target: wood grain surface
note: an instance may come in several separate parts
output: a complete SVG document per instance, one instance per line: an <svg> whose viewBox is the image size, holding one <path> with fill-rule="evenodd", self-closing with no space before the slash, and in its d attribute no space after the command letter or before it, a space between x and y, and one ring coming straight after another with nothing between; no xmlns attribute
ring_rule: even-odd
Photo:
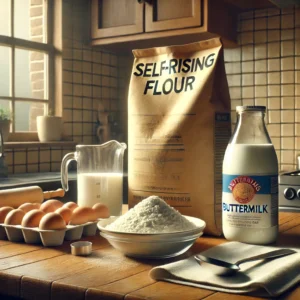
<svg viewBox="0 0 300 300"><path fill-rule="evenodd" d="M226 242L225 238L219 238L206 236L198 239L191 249L184 254L176 258L165 260L158 260L135 259L123 256L120 252L111 247L105 239L98 235L82 239L93 241L93 253L88 257L71 256L70 251L70 242L64 242L63 246L48 248L38 245L32 245L12 243L8 241L0 241L0 294L28 299L70 299L74 300L85 299L93 300L98 299L124 299L128 300L147 299L173 299L239 300L264 299L250 296L228 294L164 282L157 282L151 279L148 274L152 267L185 258L219 244ZM300 214L281 212L280 217L280 233L277 244L288 247L300 247ZM280 299L300 299L300 287L299 285L283 295Z"/></svg>

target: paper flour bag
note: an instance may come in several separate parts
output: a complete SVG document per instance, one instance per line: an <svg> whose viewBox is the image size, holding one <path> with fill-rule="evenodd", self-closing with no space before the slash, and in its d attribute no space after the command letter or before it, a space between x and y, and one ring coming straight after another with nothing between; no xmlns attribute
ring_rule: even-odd
<svg viewBox="0 0 300 300"><path fill-rule="evenodd" d="M190 44L184 45L138 50L132 51L135 58L130 83L128 105L129 130L128 137L128 163L129 207L132 207L143 199L151 195L156 195L160 197L183 214L203 219L207 223L206 234L221 235L222 160L231 134L230 115L230 101L224 65L222 45L219 38Z"/></svg>

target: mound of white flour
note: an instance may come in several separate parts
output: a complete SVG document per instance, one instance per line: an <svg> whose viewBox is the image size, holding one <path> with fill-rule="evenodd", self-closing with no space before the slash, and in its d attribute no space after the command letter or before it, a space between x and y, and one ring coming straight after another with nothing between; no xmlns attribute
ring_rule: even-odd
<svg viewBox="0 0 300 300"><path fill-rule="evenodd" d="M135 233L166 233L183 231L190 230L196 228L194 224L189 221L176 210L170 206L163 200L157 196L151 196L138 203L135 207L131 209L125 214L112 223L106 226L107 229L115 231Z"/></svg>

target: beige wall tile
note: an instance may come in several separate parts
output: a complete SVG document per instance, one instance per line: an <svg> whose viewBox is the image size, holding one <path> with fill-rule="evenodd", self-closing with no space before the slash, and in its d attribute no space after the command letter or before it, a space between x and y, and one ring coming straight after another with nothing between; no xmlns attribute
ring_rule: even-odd
<svg viewBox="0 0 300 300"><path fill-rule="evenodd" d="M27 171L30 173L38 172L38 164L28 164L27 167Z"/></svg>
<svg viewBox="0 0 300 300"><path fill-rule="evenodd" d="M92 83L92 75L90 74L84 74L83 79L83 84L87 85L91 85Z"/></svg>
<svg viewBox="0 0 300 300"><path fill-rule="evenodd" d="M278 42L274 42L269 44L268 45L268 58L275 58L280 57L280 43Z"/></svg>
<svg viewBox="0 0 300 300"><path fill-rule="evenodd" d="M269 72L266 77L268 78L268 84L280 84L281 79L280 74L280 72Z"/></svg>
<svg viewBox="0 0 300 300"><path fill-rule="evenodd" d="M282 41L281 44L281 56L292 56L294 53L294 41Z"/></svg>
<svg viewBox="0 0 300 300"><path fill-rule="evenodd" d="M296 95L295 100L295 107L296 109L300 109L300 97L297 97Z"/></svg>
<svg viewBox="0 0 300 300"><path fill-rule="evenodd" d="M294 143L294 138L292 137L282 137L281 142L281 149L289 150L293 150L295 146Z"/></svg>
<svg viewBox="0 0 300 300"><path fill-rule="evenodd" d="M252 31L254 27L254 23L253 19L247 19L249 20L245 20L241 22L241 31Z"/></svg>
<svg viewBox="0 0 300 300"><path fill-rule="evenodd" d="M279 29L280 27L280 16L271 16L273 17L269 17L267 21L267 25L268 29Z"/></svg>
<svg viewBox="0 0 300 300"><path fill-rule="evenodd" d="M254 87L250 86L252 87L242 87L242 98L253 98L254 96Z"/></svg>
<svg viewBox="0 0 300 300"><path fill-rule="evenodd" d="M13 169L14 171L14 173L25 173L26 171L26 165L15 165Z"/></svg>
<svg viewBox="0 0 300 300"><path fill-rule="evenodd" d="M13 165L13 152L9 151L5 151L5 161L7 165Z"/></svg>
<svg viewBox="0 0 300 300"><path fill-rule="evenodd" d="M49 172L50 170L50 163L43 163L39 165L40 169L40 172Z"/></svg>
<svg viewBox="0 0 300 300"><path fill-rule="evenodd" d="M290 15L285 15L281 17L281 27L283 30L289 28L293 28L294 26L294 15L292 14L288 14Z"/></svg>
<svg viewBox="0 0 300 300"><path fill-rule="evenodd" d="M267 86L255 86L255 97L267 97Z"/></svg>
<svg viewBox="0 0 300 300"><path fill-rule="evenodd" d="M252 44L254 40L254 36L253 32L244 32L240 34L240 44L243 45Z"/></svg>
<svg viewBox="0 0 300 300"><path fill-rule="evenodd" d="M254 47L252 45L248 45L246 46L242 46L242 60L244 61L253 60L254 58Z"/></svg>
<svg viewBox="0 0 300 300"><path fill-rule="evenodd" d="M295 138L295 148L296 150L300 150L300 137L298 136L296 137ZM299 153L298 154L299 156Z"/></svg>
<svg viewBox="0 0 300 300"><path fill-rule="evenodd" d="M73 110L73 122L82 122L83 118L82 120L82 110Z"/></svg>
<svg viewBox="0 0 300 300"><path fill-rule="evenodd" d="M279 97L275 97L273 98L268 98L268 108L271 109L279 109L281 108L281 104L280 99Z"/></svg>
<svg viewBox="0 0 300 300"><path fill-rule="evenodd" d="M255 76L255 85L266 85L267 83L267 73L256 73Z"/></svg>
<svg viewBox="0 0 300 300"><path fill-rule="evenodd" d="M14 153L14 164L26 164L26 153L25 151L19 152L20 151Z"/></svg>
<svg viewBox="0 0 300 300"><path fill-rule="evenodd" d="M280 85L269 85L268 88L268 96L275 97L277 97L281 95L281 90Z"/></svg>
<svg viewBox="0 0 300 300"><path fill-rule="evenodd" d="M280 71L280 60L278 59L268 59L268 70L269 72L274 71Z"/></svg>
<svg viewBox="0 0 300 300"><path fill-rule="evenodd" d="M29 164L38 163L39 158L39 154L38 151L28 151L27 156L27 161Z"/></svg>
<svg viewBox="0 0 300 300"><path fill-rule="evenodd" d="M40 150L40 162L42 163L51 161L50 160L50 150Z"/></svg>
<svg viewBox="0 0 300 300"><path fill-rule="evenodd" d="M280 31L278 30L268 30L267 33L268 40L269 42L280 41Z"/></svg>
<svg viewBox="0 0 300 300"><path fill-rule="evenodd" d="M295 96L300 96L300 84L296 84L295 87Z"/></svg>
<svg viewBox="0 0 300 300"><path fill-rule="evenodd" d="M292 84L285 84L287 85L282 85L281 88L281 95L284 96L294 96L295 94L295 86Z"/></svg>
<svg viewBox="0 0 300 300"><path fill-rule="evenodd" d="M281 83L285 84L286 83L294 83L295 79L294 75L294 71L283 71L281 74Z"/></svg>
<svg viewBox="0 0 300 300"><path fill-rule="evenodd" d="M269 124L267 125L267 129L268 131L270 136L273 137L280 137L280 124Z"/></svg>
<svg viewBox="0 0 300 300"><path fill-rule="evenodd" d="M294 109L295 105L294 97L282 97L282 101L281 106L282 109Z"/></svg>
<svg viewBox="0 0 300 300"><path fill-rule="evenodd" d="M253 86L254 84L254 74L242 74L242 86ZM239 76L238 76L239 78L241 77Z"/></svg>
<svg viewBox="0 0 300 300"><path fill-rule="evenodd" d="M258 31L254 32L254 41L256 44L261 43L265 43L267 39L267 31L265 30L261 30L263 31Z"/></svg>
<svg viewBox="0 0 300 300"><path fill-rule="evenodd" d="M281 147L281 139L278 137L272 137L271 140L272 140L272 144L273 144L275 149L280 149Z"/></svg>
<svg viewBox="0 0 300 300"><path fill-rule="evenodd" d="M56 162L60 162L62 159L62 151L60 150L52 150L51 153L51 161L54 162L52 161Z"/></svg>
<svg viewBox="0 0 300 300"><path fill-rule="evenodd" d="M295 114L294 110L285 110L281 111L281 118L283 123L294 123L295 119Z"/></svg>
<svg viewBox="0 0 300 300"><path fill-rule="evenodd" d="M82 135L83 129L82 123L73 123L73 135Z"/></svg>
<svg viewBox="0 0 300 300"><path fill-rule="evenodd" d="M254 99L243 99L242 101L244 106L253 106L254 104Z"/></svg>
<svg viewBox="0 0 300 300"><path fill-rule="evenodd" d="M294 162L294 151L288 150L282 150L281 153L281 162L284 164L290 164L288 163L293 164Z"/></svg>
<svg viewBox="0 0 300 300"><path fill-rule="evenodd" d="M256 60L255 63L255 72L266 72L267 70L267 61L265 60Z"/></svg>
<svg viewBox="0 0 300 300"><path fill-rule="evenodd" d="M282 58L281 61L281 67L282 71L289 70L294 70L295 65L294 61L295 61L294 57L288 57L286 58Z"/></svg>
<svg viewBox="0 0 300 300"><path fill-rule="evenodd" d="M259 18L255 19L255 30L263 30L267 28L267 18Z"/></svg>
<svg viewBox="0 0 300 300"><path fill-rule="evenodd" d="M279 110L269 110L268 113L269 119L269 123L280 123L281 121L281 111Z"/></svg>
<svg viewBox="0 0 300 300"><path fill-rule="evenodd" d="M282 30L281 33L281 40L293 40L294 38L294 29L284 29L286 30Z"/></svg>
<svg viewBox="0 0 300 300"><path fill-rule="evenodd" d="M281 127L281 133L283 137L290 137L294 136L294 130L295 132L294 127L295 127L294 124L282 124Z"/></svg>
<svg viewBox="0 0 300 300"><path fill-rule="evenodd" d="M255 98L255 105L260 106L266 106L267 108L267 98Z"/></svg>
<svg viewBox="0 0 300 300"><path fill-rule="evenodd" d="M255 59L265 59L267 56L267 45L265 44L258 44L260 45L256 45L255 50Z"/></svg>

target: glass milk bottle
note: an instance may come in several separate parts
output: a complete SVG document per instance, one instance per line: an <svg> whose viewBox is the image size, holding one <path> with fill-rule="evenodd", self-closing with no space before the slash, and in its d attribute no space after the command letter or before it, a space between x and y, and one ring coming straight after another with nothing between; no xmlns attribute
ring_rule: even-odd
<svg viewBox="0 0 300 300"><path fill-rule="evenodd" d="M223 232L226 239L231 240L254 244L269 244L276 240L278 232L278 163L276 153L269 136L264 121L266 107L262 106L236 106L237 116L237 123L232 137L227 147L224 158L223 165L223 178L222 211Z"/></svg>

